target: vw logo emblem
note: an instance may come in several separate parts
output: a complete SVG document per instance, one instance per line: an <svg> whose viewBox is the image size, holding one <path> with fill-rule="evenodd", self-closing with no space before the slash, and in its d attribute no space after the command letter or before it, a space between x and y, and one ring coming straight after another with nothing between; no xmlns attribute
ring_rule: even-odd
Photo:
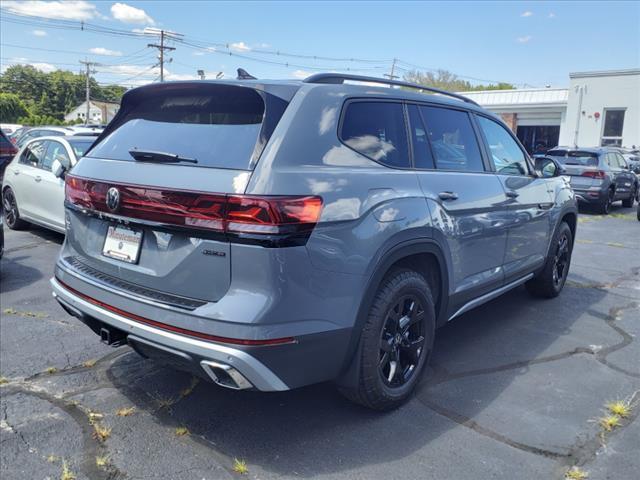
<svg viewBox="0 0 640 480"><path fill-rule="evenodd" d="M119 208L120 202L120 192L116 187L112 187L108 189L106 196L106 204L108 208L111 212L115 212Z"/></svg>

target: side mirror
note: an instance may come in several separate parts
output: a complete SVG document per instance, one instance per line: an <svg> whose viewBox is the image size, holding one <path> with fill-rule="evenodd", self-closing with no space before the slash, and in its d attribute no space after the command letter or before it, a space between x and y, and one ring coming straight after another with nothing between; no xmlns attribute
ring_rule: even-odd
<svg viewBox="0 0 640 480"><path fill-rule="evenodd" d="M53 161L51 166L51 170L54 176L58 178L63 178L65 172L65 168L60 161L56 159L56 160Z"/></svg>
<svg viewBox="0 0 640 480"><path fill-rule="evenodd" d="M550 157L545 156L535 157L535 170L539 177L546 178L558 177L564 174L565 170L561 164L554 159Z"/></svg>

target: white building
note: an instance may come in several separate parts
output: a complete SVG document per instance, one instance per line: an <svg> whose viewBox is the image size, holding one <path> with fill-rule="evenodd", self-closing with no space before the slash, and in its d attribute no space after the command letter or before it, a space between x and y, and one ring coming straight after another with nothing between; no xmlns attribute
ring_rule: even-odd
<svg viewBox="0 0 640 480"><path fill-rule="evenodd" d="M557 145L590 147L604 145L613 145L629 147L640 146L640 69L570 73L570 88L549 88L463 92L467 96L486 108L500 115L518 136L529 152L543 151Z"/></svg>
<svg viewBox="0 0 640 480"><path fill-rule="evenodd" d="M86 118L86 114L87 106L86 101L75 108L65 116L65 121L69 122L79 120L86 124L105 124L111 121L117 112L120 106L118 103L95 101L90 101L89 118Z"/></svg>

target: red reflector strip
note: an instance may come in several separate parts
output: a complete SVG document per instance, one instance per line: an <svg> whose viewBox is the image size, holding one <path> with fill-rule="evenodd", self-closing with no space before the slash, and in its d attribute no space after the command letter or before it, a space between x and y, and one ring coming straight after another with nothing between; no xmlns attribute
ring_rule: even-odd
<svg viewBox="0 0 640 480"><path fill-rule="evenodd" d="M131 320L167 331L179 334L213 342L237 345L252 346L263 346L278 345L296 343L295 337L288 337L272 339L252 340L254 339L239 339L217 336L178 327L170 325L143 317L120 309L95 299L82 293L71 287L57 277L55 280L67 290L92 304Z"/></svg>

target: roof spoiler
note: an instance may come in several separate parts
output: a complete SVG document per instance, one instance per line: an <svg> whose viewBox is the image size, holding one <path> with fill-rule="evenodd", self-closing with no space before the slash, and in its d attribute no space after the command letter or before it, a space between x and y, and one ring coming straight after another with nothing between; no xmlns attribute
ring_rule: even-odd
<svg viewBox="0 0 640 480"><path fill-rule="evenodd" d="M319 73L309 76L302 81L305 83L328 84L342 84L346 81L366 82L375 83L386 85L397 86L426 91L450 97L468 103L479 106L476 102L462 95L443 90L414 83L381 78L349 74L329 73Z"/></svg>

